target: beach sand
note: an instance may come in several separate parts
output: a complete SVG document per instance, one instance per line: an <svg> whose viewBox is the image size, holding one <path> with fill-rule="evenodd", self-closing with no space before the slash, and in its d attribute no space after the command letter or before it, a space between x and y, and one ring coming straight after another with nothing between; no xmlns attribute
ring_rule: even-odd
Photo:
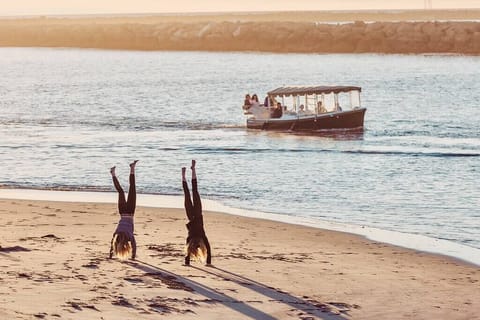
<svg viewBox="0 0 480 320"><path fill-rule="evenodd" d="M206 51L240 51L298 53L417 53L465 54L480 55L480 9L470 10L434 10L388 11L281 12L259 13L187 14L105 16L5 18L0 19L0 47L69 47L130 50L183 50Z"/></svg>
<svg viewBox="0 0 480 320"><path fill-rule="evenodd" d="M160 315L166 319L453 319L480 319L480 268L447 257L414 251L367 240L356 235L205 211L205 226L213 251L213 267L207 267L194 262L191 267L183 266L183 246L186 234L184 209L138 208L136 212L136 236L138 247L138 261L123 261L107 258L110 239L119 219L115 204L55 202L25 200L0 200L0 319L158 319Z"/></svg>

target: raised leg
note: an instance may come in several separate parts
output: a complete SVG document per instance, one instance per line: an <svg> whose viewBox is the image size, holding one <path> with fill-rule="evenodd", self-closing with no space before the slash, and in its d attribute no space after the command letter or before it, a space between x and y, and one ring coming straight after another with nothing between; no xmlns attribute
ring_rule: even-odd
<svg viewBox="0 0 480 320"><path fill-rule="evenodd" d="M189 220L190 221L194 219L193 205L191 199L190 194L186 180L185 174L186 168L182 166L182 185L184 193L184 204L187 216Z"/></svg>
<svg viewBox="0 0 480 320"><path fill-rule="evenodd" d="M115 171L115 167L111 167L110 171L115 188L117 190L118 194L118 206L119 212L120 214L125 213L127 207L127 203L126 203L124 191L119 182L116 176Z"/></svg>
<svg viewBox="0 0 480 320"><path fill-rule="evenodd" d="M193 206L196 214L200 215L201 213L202 215L202 205L199 193L198 194L198 189L196 171L196 161L192 159L192 167L191 165L192 173L192 186L193 202Z"/></svg>
<svg viewBox="0 0 480 320"><path fill-rule="evenodd" d="M129 180L130 184L129 188L127 204L127 213L131 214L133 215L135 211L136 205L136 195L135 174L135 166L138 161L139 160L135 160L134 162L130 164L130 173Z"/></svg>

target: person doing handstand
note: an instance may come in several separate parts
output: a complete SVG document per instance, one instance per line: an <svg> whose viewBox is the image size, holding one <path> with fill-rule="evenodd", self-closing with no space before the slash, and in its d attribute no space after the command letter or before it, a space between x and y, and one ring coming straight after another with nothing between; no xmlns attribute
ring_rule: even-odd
<svg viewBox="0 0 480 320"><path fill-rule="evenodd" d="M197 185L196 168L195 170L196 161L192 160L191 170L192 170L192 182L193 204L191 199L185 174L186 172L186 168L182 166L182 182L185 199L184 202L186 213L189 221L186 225L188 230L188 234L186 242L186 248L185 265L190 265L190 259L193 258L203 263L210 265L211 263L211 248L205 232L203 223L202 206L200 196L198 192Z"/></svg>
<svg viewBox="0 0 480 320"><path fill-rule="evenodd" d="M109 257L112 258L113 255L121 259L127 259L130 255L132 260L134 260L136 256L136 243L134 235L134 216L136 204L135 170L135 167L138 160L136 160L130 164L130 169L128 199L125 201L125 194L115 174L115 166L110 169L110 171L114 185L118 193L118 209L121 218L112 237Z"/></svg>

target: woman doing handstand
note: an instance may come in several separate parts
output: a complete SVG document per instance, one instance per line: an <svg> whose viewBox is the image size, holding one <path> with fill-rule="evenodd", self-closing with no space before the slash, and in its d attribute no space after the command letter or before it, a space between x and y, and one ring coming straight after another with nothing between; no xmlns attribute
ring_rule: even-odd
<svg viewBox="0 0 480 320"><path fill-rule="evenodd" d="M188 230L188 236L186 242L186 248L185 265L189 265L191 257L204 263L206 257L206 264L211 264L211 250L210 245L206 236L203 223L202 206L199 193L198 192L197 185L196 168L195 170L196 161L192 160L191 170L192 170L192 182L193 204L192 202L185 175L186 171L185 167L182 168L182 182L185 199L185 209L189 221L186 225Z"/></svg>
<svg viewBox="0 0 480 320"><path fill-rule="evenodd" d="M115 166L110 169L114 185L118 193L118 209L121 218L114 233L111 241L110 254L110 259L114 255L122 259L126 259L130 256L134 260L136 256L136 243L134 235L134 216L136 204L135 172L135 166L138 160L135 160L130 166L129 186L128 199L125 201L125 194L115 174Z"/></svg>

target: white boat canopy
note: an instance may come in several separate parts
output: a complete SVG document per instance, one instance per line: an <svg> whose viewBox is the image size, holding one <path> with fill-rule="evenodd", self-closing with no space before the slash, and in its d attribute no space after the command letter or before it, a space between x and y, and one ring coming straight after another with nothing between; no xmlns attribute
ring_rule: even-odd
<svg viewBox="0 0 480 320"><path fill-rule="evenodd" d="M268 96L291 96L289 95L298 96L320 94L327 94L334 93L336 94L346 92L356 91L361 92L361 87L351 86L307 86L309 87L301 86L298 87L295 86L291 87L280 87L268 92Z"/></svg>

